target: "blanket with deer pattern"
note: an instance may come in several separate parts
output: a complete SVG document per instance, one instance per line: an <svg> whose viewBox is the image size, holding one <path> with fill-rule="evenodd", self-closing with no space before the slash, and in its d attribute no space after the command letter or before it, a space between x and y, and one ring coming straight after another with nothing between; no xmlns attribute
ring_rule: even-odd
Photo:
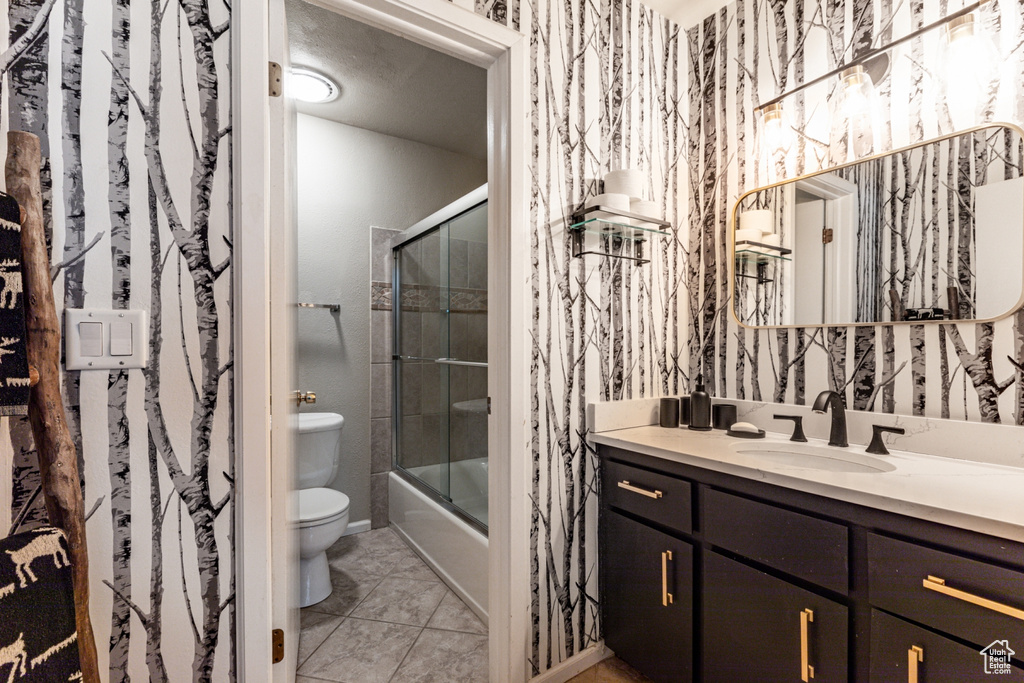
<svg viewBox="0 0 1024 683"><path fill-rule="evenodd" d="M26 415L29 396L29 375L25 344L26 331L23 303L20 212L18 203L8 195L0 193L0 416Z"/></svg>
<svg viewBox="0 0 1024 683"><path fill-rule="evenodd" d="M0 683L20 683L77 681L81 679L77 639L71 571L66 538L61 530L53 527L42 527L34 530L0 539Z"/></svg>

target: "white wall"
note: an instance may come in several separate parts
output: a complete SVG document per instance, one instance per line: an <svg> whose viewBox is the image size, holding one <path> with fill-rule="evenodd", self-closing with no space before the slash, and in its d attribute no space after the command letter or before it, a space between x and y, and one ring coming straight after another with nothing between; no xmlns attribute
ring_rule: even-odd
<svg viewBox="0 0 1024 683"><path fill-rule="evenodd" d="M298 311L299 389L318 393L317 404L302 410L340 412L345 418L342 463L334 486L351 498L350 521L370 519L370 377L371 373L370 296L371 276L371 225L402 230L486 182L486 161L306 115L298 115L298 301L341 304L339 315L320 309ZM390 348L390 339L377 340Z"/></svg>

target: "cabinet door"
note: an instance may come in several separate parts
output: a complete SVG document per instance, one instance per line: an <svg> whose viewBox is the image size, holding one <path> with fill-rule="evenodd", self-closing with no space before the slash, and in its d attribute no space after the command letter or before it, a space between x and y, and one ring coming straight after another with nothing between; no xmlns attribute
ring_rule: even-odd
<svg viewBox="0 0 1024 683"><path fill-rule="evenodd" d="M846 681L848 676L847 650L848 612L845 606L713 552L704 552L703 655L705 679L708 683L811 681L818 683Z"/></svg>
<svg viewBox="0 0 1024 683"><path fill-rule="evenodd" d="M998 668L998 681L1024 681L1024 672L1011 663L1004 667L1001 659L991 661L977 649L968 647L881 611L873 609L871 613L870 680L874 683L962 683L991 681Z"/></svg>
<svg viewBox="0 0 1024 683"><path fill-rule="evenodd" d="M613 512L607 510L602 517L601 550L602 601L603 605L605 643L619 657L655 681L683 682L692 680L692 593L693 550L691 545Z"/></svg>

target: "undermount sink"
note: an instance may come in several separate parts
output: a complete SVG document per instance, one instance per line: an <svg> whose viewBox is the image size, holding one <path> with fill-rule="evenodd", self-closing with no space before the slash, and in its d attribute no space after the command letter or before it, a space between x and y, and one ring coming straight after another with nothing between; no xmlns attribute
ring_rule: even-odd
<svg viewBox="0 0 1024 683"><path fill-rule="evenodd" d="M802 469L857 473L877 473L894 471L895 467L890 463L870 455L836 447L822 446L792 442L737 443L733 447L734 452L778 466L792 467Z"/></svg>

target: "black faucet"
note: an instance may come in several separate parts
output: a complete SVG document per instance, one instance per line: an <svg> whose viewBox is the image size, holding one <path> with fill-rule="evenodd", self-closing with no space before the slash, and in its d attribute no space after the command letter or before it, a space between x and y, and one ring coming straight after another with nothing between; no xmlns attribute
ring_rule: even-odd
<svg viewBox="0 0 1024 683"><path fill-rule="evenodd" d="M825 390L820 393L815 400L812 409L814 413L823 414L830 408L832 417L830 436L828 446L848 447L845 408L842 396L835 391Z"/></svg>

